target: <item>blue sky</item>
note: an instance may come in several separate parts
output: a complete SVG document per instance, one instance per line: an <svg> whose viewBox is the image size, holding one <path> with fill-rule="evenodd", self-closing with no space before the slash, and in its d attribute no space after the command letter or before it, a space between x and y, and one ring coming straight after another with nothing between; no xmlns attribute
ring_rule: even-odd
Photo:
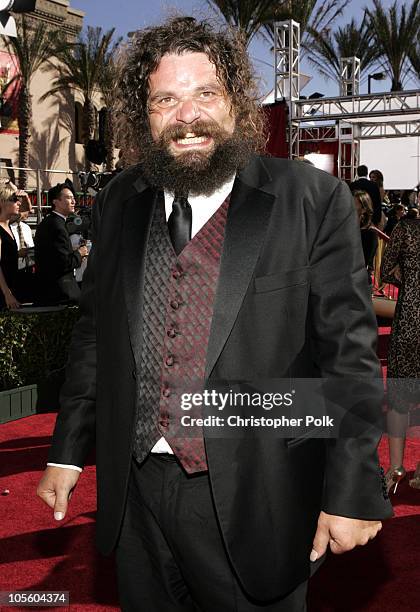
<svg viewBox="0 0 420 612"><path fill-rule="evenodd" d="M146 26L155 24L175 11L184 14L190 14L197 17L204 17L214 15L205 0L80 0L71 0L71 6L85 11L85 25L102 26L106 30L115 27L118 35L124 36L130 31ZM256 70L262 76L262 90L267 92L271 89L274 78L274 69L270 66L271 58L268 45L259 40L255 40L250 47L250 53L253 58ZM316 73L314 69L304 61L301 66L301 71L314 77L301 93L308 95L316 91L329 95L338 95L338 85L331 81L326 81ZM337 20L337 24L343 25L353 17L360 21L364 7L373 5L371 0L351 0L343 17ZM372 91L389 91L390 87L388 81L372 81ZM383 5L388 8L394 0L382 0ZM361 93L367 93L367 83L362 82ZM414 87L413 83L407 83L406 88Z"/></svg>

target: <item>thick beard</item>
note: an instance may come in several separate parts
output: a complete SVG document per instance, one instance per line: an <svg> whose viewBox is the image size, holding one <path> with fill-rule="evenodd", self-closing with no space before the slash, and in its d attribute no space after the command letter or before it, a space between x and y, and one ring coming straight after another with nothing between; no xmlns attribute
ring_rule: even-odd
<svg viewBox="0 0 420 612"><path fill-rule="evenodd" d="M141 140L142 144L140 161L142 174L149 184L156 188L164 189L172 193L187 195L210 195L225 183L239 170L246 166L251 155L255 150L255 144L245 137L237 127L231 135L215 124L206 122L197 122L191 127L173 126L165 130L157 142L153 141L149 131L144 133ZM169 151L169 145L173 138L183 138L189 131L193 131L198 136L211 136L215 144L210 151L202 152L198 150L187 151L176 156Z"/></svg>

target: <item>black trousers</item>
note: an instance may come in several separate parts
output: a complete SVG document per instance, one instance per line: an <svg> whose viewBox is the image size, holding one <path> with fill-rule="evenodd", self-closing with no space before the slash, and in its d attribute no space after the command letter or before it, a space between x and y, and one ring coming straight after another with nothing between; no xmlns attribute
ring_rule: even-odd
<svg viewBox="0 0 420 612"><path fill-rule="evenodd" d="M303 583L285 598L268 603L257 602L250 599L242 589L228 560L217 521L207 474L188 476L172 456L150 455L140 467L133 459L126 510L116 555L120 603L122 612L303 612L306 608L307 582Z"/></svg>

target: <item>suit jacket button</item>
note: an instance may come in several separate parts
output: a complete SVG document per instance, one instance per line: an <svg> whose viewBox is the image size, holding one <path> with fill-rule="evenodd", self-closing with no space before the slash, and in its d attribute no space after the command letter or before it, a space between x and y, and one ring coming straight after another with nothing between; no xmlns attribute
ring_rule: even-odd
<svg viewBox="0 0 420 612"><path fill-rule="evenodd" d="M177 310L179 307L179 302L176 300L172 300L170 303L171 308L175 310Z"/></svg>
<svg viewBox="0 0 420 612"><path fill-rule="evenodd" d="M174 365L174 358L172 355L168 355L165 360L165 364L170 367Z"/></svg>
<svg viewBox="0 0 420 612"><path fill-rule="evenodd" d="M134 380L135 379L137 378L137 374L135 370L132 370L132 375Z"/></svg>

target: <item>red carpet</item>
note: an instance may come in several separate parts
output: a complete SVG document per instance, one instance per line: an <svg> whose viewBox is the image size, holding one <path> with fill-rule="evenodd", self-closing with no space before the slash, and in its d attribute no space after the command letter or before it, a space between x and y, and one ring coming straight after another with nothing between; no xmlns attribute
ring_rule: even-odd
<svg viewBox="0 0 420 612"><path fill-rule="evenodd" d="M0 494L7 488L11 491L9 495L0 497L0 591L17 590L70 590L70 610L94 611L118 609L116 588L112 561L96 553L94 546L94 517L96 509L95 480L95 468L91 466L86 467L72 498L69 512L65 520L59 524L52 518L52 512L34 495L41 472L45 467L48 448L56 414L44 414L30 417L2 425L0 429ZM47 608L51 610L64 608Z"/></svg>
<svg viewBox="0 0 420 612"><path fill-rule="evenodd" d="M118 609L114 574L111 560L100 557L95 551L93 541L95 505L94 483L95 471L93 466L87 467L73 496L68 517L58 528L50 512L35 496L35 489L45 462L55 415L38 415L0 426L0 494L7 488L11 493L0 496L0 591L19 590L70 590L71 611L101 611ZM386 522L380 536L367 547L358 549L340 557L330 556L314 578L310 589L309 612L404 612L420 610L420 587L418 576L420 557L420 491L410 489L404 480L393 500L396 517ZM420 458L420 441L418 437L408 440L405 465L411 472ZM386 444L381 444L381 457L386 467Z"/></svg>

